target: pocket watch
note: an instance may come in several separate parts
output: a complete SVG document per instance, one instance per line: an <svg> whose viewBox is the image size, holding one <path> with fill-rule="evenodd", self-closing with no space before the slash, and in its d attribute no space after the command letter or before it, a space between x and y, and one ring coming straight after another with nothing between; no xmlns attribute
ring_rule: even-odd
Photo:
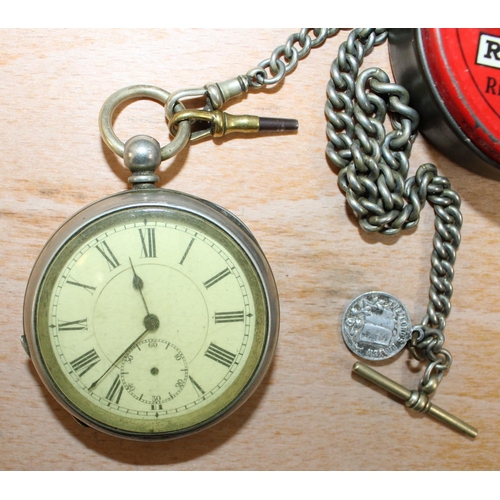
<svg viewBox="0 0 500 500"><path fill-rule="evenodd" d="M217 422L244 402L262 379L271 361L278 334L279 313L278 296L270 267L253 235L235 216L214 204L186 194L155 188L157 166L191 141L211 135L219 138L229 132L285 131L297 128L296 121L245 116L235 117L219 110L226 101L251 90L280 83L310 51L338 33L338 28L304 28L245 75L197 89L185 89L172 93L150 86L132 86L115 93L105 102L99 119L104 142L124 160L131 173L132 190L96 202L75 215L56 232L40 255L29 281L25 300L24 343L43 382L59 402L81 422L113 435L138 439L166 439L192 433ZM418 325L412 325L405 307L392 295L376 291L368 292L352 302L344 316L342 331L346 344L357 356L373 361L388 359L407 346L414 359L428 364L416 390L411 391L359 361L353 365L354 372L404 400L407 407L428 414L473 438L478 430L429 401L452 362L451 354L443 347L445 322L450 312L455 258L461 239L460 197L433 164L425 163L409 178L409 157L419 124L419 115L410 105L410 93L379 68L360 69L364 57L390 36L386 29L352 29L333 62L327 89L327 158L338 170L338 183L363 230L390 235L415 228L426 201L434 207L435 223L427 313ZM112 115L124 100L147 97L165 103L165 114L174 140L163 148L151 137L137 136L123 144L112 131ZM202 110L185 108L181 100L201 98L207 102ZM394 129L385 133L387 117Z"/></svg>
<svg viewBox="0 0 500 500"><path fill-rule="evenodd" d="M110 125L114 110L123 100L144 96L165 101L170 94L154 87L142 86L122 90L110 97L101 111L101 129L106 142L115 142L132 173L130 180L133 188L98 201L81 210L62 225L43 248L29 279L25 299L23 341L40 378L54 398L81 423L114 436L145 440L163 440L188 435L214 424L235 410L248 398L264 376L271 362L278 336L279 320L278 294L270 267L258 243L247 227L231 213L215 204L184 193L154 187L158 178L154 172L164 158L175 153L174 149L189 138L189 121L183 121L173 142L161 149L156 140L146 136L136 136L124 144L117 139Z"/></svg>

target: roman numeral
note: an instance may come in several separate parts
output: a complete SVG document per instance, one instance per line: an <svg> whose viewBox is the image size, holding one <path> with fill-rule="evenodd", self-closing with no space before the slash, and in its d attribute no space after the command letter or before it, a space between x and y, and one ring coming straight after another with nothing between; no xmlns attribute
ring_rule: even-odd
<svg viewBox="0 0 500 500"><path fill-rule="evenodd" d="M94 349L92 349L70 362L71 366L80 378L101 360L98 355Z"/></svg>
<svg viewBox="0 0 500 500"><path fill-rule="evenodd" d="M69 280L68 278L67 283L68 284L80 287L84 289L90 293L92 295L96 289L96 288L91 286L80 283L74 280Z"/></svg>
<svg viewBox="0 0 500 500"><path fill-rule="evenodd" d="M198 395L201 396L205 394L205 392L202 388L194 379L191 375L189 375L189 379Z"/></svg>
<svg viewBox="0 0 500 500"><path fill-rule="evenodd" d="M118 375L117 375L108 392L106 396L106 400L107 399L111 402L118 404L121 398L123 391L123 387L120 380L120 376Z"/></svg>
<svg viewBox="0 0 500 500"><path fill-rule="evenodd" d="M184 253L182 258L180 262L178 263L182 266L193 244L194 240L194 238L192 238L185 252Z"/></svg>
<svg viewBox="0 0 500 500"><path fill-rule="evenodd" d="M84 318L84 319L67 322L59 322L58 325L58 330L61 331L70 331L87 330L87 318Z"/></svg>
<svg viewBox="0 0 500 500"><path fill-rule="evenodd" d="M244 311L232 311L230 312L215 312L215 323L222 323L243 322L244 320Z"/></svg>
<svg viewBox="0 0 500 500"><path fill-rule="evenodd" d="M110 271L114 269L120 265L120 264L110 249L106 241L105 241L100 244L96 245L97 250L101 253L101 255L105 258L110 270Z"/></svg>
<svg viewBox="0 0 500 500"><path fill-rule="evenodd" d="M224 278L231 274L231 271L227 268L222 271L203 283L204 285L207 289L214 285L220 281Z"/></svg>
<svg viewBox="0 0 500 500"><path fill-rule="evenodd" d="M156 258L156 247L155 228L148 228L146 229L139 229L139 232L142 246L141 257L152 258Z"/></svg>
<svg viewBox="0 0 500 500"><path fill-rule="evenodd" d="M235 359L236 355L212 343L211 342L205 354L205 356L229 368Z"/></svg>

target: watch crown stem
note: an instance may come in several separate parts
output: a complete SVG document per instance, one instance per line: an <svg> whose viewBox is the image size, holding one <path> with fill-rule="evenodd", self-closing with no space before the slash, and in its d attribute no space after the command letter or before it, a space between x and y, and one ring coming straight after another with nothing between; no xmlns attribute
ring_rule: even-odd
<svg viewBox="0 0 500 500"><path fill-rule="evenodd" d="M124 160L125 166L134 174L127 180L136 187L148 187L158 181L159 177L154 173L161 163L161 148L158 142L154 138L144 135L139 135L133 137L126 142L124 148Z"/></svg>

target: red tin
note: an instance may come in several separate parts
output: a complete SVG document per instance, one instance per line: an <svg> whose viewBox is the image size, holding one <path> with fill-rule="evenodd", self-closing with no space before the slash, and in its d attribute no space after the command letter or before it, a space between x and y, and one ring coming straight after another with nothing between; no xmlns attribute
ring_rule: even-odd
<svg viewBox="0 0 500 500"><path fill-rule="evenodd" d="M389 31L390 55L396 81L406 87L410 93L412 106L419 112L421 119L420 129L429 141L456 163L483 171L487 164L500 170L500 28L433 29L395 29Z"/></svg>

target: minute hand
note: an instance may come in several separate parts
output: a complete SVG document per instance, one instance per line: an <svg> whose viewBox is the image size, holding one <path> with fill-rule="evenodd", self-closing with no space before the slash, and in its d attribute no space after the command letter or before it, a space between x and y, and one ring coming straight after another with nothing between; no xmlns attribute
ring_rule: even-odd
<svg viewBox="0 0 500 500"><path fill-rule="evenodd" d="M145 335L149 332L156 331L159 327L159 322L158 317L152 314L148 314L144 319L144 324L146 327L145 331L140 334L116 359L102 375L95 381L90 385L89 390L94 389L97 385L117 364L130 349L139 342L140 342Z"/></svg>

